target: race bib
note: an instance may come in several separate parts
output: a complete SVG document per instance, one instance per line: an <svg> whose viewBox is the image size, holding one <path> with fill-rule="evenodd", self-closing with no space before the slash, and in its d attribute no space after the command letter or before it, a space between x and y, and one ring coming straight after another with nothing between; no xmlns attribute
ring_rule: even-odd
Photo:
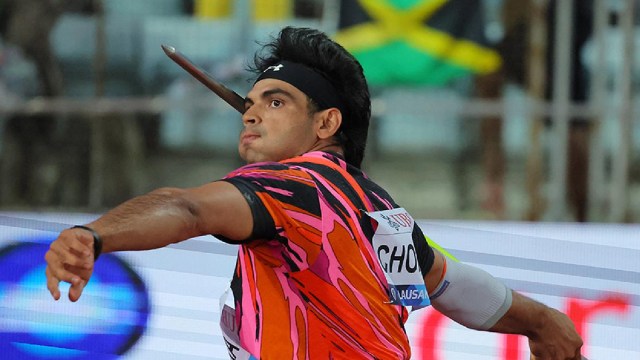
<svg viewBox="0 0 640 360"><path fill-rule="evenodd" d="M220 311L221 315L220 320L220 325L227 350L231 360L259 360L241 347L239 337L239 330L237 326L235 310L232 304L227 303L227 301L229 290L227 290L220 299Z"/></svg>
<svg viewBox="0 0 640 360"><path fill-rule="evenodd" d="M415 309L430 305L427 289L422 274L412 236L414 224L414 220L404 208L398 208L390 210L371 212L365 213L377 222L378 226L373 237L373 248L384 272L389 286L389 297L391 303L406 306L411 306Z"/></svg>

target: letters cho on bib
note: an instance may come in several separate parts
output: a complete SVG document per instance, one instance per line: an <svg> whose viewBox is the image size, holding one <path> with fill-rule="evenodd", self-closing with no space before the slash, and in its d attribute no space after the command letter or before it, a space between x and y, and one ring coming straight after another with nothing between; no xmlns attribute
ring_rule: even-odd
<svg viewBox="0 0 640 360"><path fill-rule="evenodd" d="M375 220L378 226L373 237L372 245L381 266L384 271L389 287L389 297L392 304L407 306L412 306L413 310L431 305L428 294L412 238L414 224L414 220L403 207L395 209L365 213Z"/></svg>

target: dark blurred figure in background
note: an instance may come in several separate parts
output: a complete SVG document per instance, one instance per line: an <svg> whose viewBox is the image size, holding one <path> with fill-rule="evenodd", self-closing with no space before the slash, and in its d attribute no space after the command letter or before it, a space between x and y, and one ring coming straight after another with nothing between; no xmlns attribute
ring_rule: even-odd
<svg viewBox="0 0 640 360"><path fill-rule="evenodd" d="M477 79L476 91L479 97L498 99L503 96L503 87L507 81L526 87L534 98L538 95L551 100L554 75L555 17L556 0L551 0L546 4L547 10L546 78L542 80L544 90L542 94L531 93L532 81L527 76L533 55L529 47L530 25L534 9L531 1L504 0L502 14L504 30L504 38L495 46L503 58L503 65L498 72ZM588 195L588 163L591 125L588 118L571 117L568 144L567 191L567 200L574 219L580 222L587 221ZM499 218L503 218L505 209L504 192L505 156L502 141L502 119L498 117L487 117L482 120L481 133L483 148L483 163L485 174L485 197L482 206ZM571 47L571 88L570 98L572 102L585 102L588 96L588 79L584 65L580 60L580 51L592 33L593 0L571 0L574 7L573 32ZM532 198L531 207L525 216L526 220L540 220L544 210L540 200ZM538 196L532 192L531 197ZM529 174L537 177L539 174ZM551 124L547 118L546 123Z"/></svg>
<svg viewBox="0 0 640 360"><path fill-rule="evenodd" d="M22 206L29 205L48 205L60 200L63 195L56 191L64 171L60 161L61 150L58 145L60 137L69 135L66 122L51 114L14 114L7 119L2 142L3 147L0 160L0 203ZM49 98L63 96L64 89L62 72L49 41L50 35L57 21L64 11L85 11L92 5L92 0L2 0L0 4L0 35L4 43L18 48L27 60L32 62L37 72L39 87L34 94L22 94L28 97L41 96ZM72 155L78 151L65 154Z"/></svg>
<svg viewBox="0 0 640 360"><path fill-rule="evenodd" d="M43 112L30 113L24 112L13 113L5 120L0 157L0 205L12 207L91 207L96 208L118 202L132 195L134 183L133 177L139 173L135 168L142 153L142 136L138 128L138 119L120 114L109 113L96 115L52 112L45 108ZM26 101L36 97L54 98L72 96L66 93L69 84L67 64L59 60L50 39L54 36L56 26L66 12L91 17L95 24L95 44L85 44L91 49L95 45L92 56L81 64L71 64L71 67L80 68L84 86L93 86L94 94L86 93L90 96L100 97L105 95L104 85L107 78L103 0L5 0L0 2L0 35L4 43L18 49L24 56L24 62L31 62L37 70L38 89L22 96ZM65 42L76 41L70 36Z"/></svg>
<svg viewBox="0 0 640 360"><path fill-rule="evenodd" d="M52 156L54 130L56 126L54 119L47 115L15 115L9 118L6 125L1 162L2 176L1 200L3 204L13 204L25 201L31 203L46 203L52 195L54 185L56 181L58 169ZM13 45L20 49L25 57L33 62L37 70L40 87L38 95L53 97L62 95L63 89L61 70L56 61L49 43L49 35L62 10L62 1L20 0L4 0L0 6L0 33L5 43Z"/></svg>
<svg viewBox="0 0 640 360"><path fill-rule="evenodd" d="M589 152L592 126L590 119L576 116L571 116L570 123L568 145L567 194L567 200L576 221L583 222L587 221L588 199L588 176ZM584 64L580 58L581 50L592 34L593 16L593 0L572 0L573 8L573 36L571 44L571 57L570 98L572 102L582 103L588 100L589 81L587 71ZM552 64L555 54L555 32L556 18L555 9L557 0L552 0L549 4L549 33L549 51L547 59L547 64L549 77L546 98L550 99L552 95L554 68Z"/></svg>

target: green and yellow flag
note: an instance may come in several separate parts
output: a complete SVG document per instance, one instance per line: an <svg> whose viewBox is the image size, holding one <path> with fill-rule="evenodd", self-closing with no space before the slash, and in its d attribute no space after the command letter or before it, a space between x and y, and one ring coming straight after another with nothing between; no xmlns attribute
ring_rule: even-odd
<svg viewBox="0 0 640 360"><path fill-rule="evenodd" d="M370 85L417 85L442 86L457 78L473 74L485 74L495 71L501 64L501 60L497 52L488 47L484 36L483 13L481 0L342 0L340 11L340 30L334 38L354 55L361 62Z"/></svg>

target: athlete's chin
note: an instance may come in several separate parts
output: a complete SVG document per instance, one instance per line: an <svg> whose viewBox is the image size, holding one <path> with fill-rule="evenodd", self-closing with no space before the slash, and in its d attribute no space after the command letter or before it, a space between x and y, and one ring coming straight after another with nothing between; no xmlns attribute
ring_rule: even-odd
<svg viewBox="0 0 640 360"><path fill-rule="evenodd" d="M273 161L270 157L253 149L241 148L239 152L240 153L240 157L248 164L260 162Z"/></svg>

